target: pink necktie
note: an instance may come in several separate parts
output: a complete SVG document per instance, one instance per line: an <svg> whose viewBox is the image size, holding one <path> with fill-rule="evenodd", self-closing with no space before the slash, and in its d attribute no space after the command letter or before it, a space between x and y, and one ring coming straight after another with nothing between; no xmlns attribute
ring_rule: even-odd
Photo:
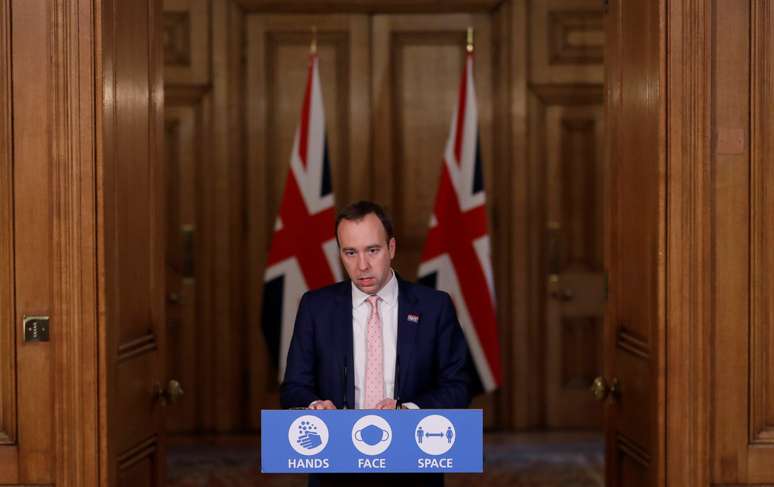
<svg viewBox="0 0 774 487"><path fill-rule="evenodd" d="M378 303L380 299L378 296L369 296L367 299L371 307L371 313L367 325L367 335L366 340L367 344L365 378L365 397L363 409L373 409L378 402L384 398L383 359L382 325L378 309Z"/></svg>

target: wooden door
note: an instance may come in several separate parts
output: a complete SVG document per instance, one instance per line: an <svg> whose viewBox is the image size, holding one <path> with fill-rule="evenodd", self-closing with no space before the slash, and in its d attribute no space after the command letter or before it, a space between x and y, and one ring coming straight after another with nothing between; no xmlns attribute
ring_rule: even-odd
<svg viewBox="0 0 774 487"><path fill-rule="evenodd" d="M165 374L165 345L163 253L164 249L162 181L162 107L163 91L161 71L160 1L148 0L134 2L104 1L102 6L103 82L101 86L102 130L102 149L98 155L98 165L101 169L101 205L104 209L100 223L102 297L100 302L105 325L102 412L105 427L103 433L102 481L107 485L141 487L163 485L164 457L164 410L162 398L168 378Z"/></svg>
<svg viewBox="0 0 774 487"><path fill-rule="evenodd" d="M704 385L709 394L709 426L697 426L709 430L710 482L714 485L771 485L774 481L774 331L774 285L772 269L774 262L774 231L772 225L774 206L771 189L774 179L774 71L774 32L771 27L774 19L774 4L769 0L753 0L742 2L716 2L705 12L712 20L708 46L714 58L709 70L712 97L706 108L713 137L706 173L711 177L707 184L711 207L709 223L712 238L708 252L711 259L707 265L710 284L705 289L707 302L712 306L704 352L709 359L712 381Z"/></svg>
<svg viewBox="0 0 774 487"><path fill-rule="evenodd" d="M546 300L546 425L550 428L574 428L599 429L601 422L600 408L589 391L590 384L601 371L603 315L605 296L605 284L603 248L603 177L604 171L603 112L601 104L571 106L553 105L546 108L546 206L548 234ZM568 87L563 94L577 101L584 99L578 88ZM592 90L589 101L601 102L598 90Z"/></svg>
<svg viewBox="0 0 774 487"><path fill-rule="evenodd" d="M165 92L165 231L165 314L168 345L167 350L167 368L170 375L185 385L190 399L169 405L169 413L166 419L166 432L195 432L200 424L201 411L196 408L200 386L207 386L203 381L198 381L200 370L206 363L203 359L208 355L196 340L201 329L198 325L207 321L197 319L197 310L202 309L198 300L201 293L198 287L197 270L199 239L198 220L202 217L198 210L197 187L200 182L200 155L206 148L200 122L201 114L192 106L170 106L170 97Z"/></svg>
<svg viewBox="0 0 774 487"><path fill-rule="evenodd" d="M531 419L527 426L555 429L576 428L597 430L601 428L601 410L587 389L601 370L604 298L603 232L604 116L603 104L604 50L605 42L602 3L596 0L532 0L526 13L530 25L527 47L530 59L528 71L529 168L522 192L526 194L525 214L514 233L526 235L530 242L529 248L515 254L516 262L523 261L513 272L515 276L526 274L530 283L526 340L531 343L521 355L534 354L534 358L526 357L515 373L526 376L523 398L531 394L538 400L519 400Z"/></svg>
<svg viewBox="0 0 774 487"><path fill-rule="evenodd" d="M663 2L632 2L624 0L611 0L606 18L608 45L606 61L609 159L607 251L609 279L609 301L606 315L604 366L606 382L617 385L605 401L606 457L606 482L609 487L663 486L664 471L665 351L665 167L664 34L662 30L664 15Z"/></svg>
<svg viewBox="0 0 774 487"><path fill-rule="evenodd" d="M51 54L51 46L46 42L49 26L43 21L50 13L45 1L0 1L0 483L51 484L54 480L54 424L52 414L53 390L51 330L57 338L60 332L49 328L49 339L41 341L24 338L23 323L26 316L54 316L54 287L57 276L53 221L55 196L54 169L49 159L48 141L55 120L50 106L40 104L49 101L51 74L44 60Z"/></svg>

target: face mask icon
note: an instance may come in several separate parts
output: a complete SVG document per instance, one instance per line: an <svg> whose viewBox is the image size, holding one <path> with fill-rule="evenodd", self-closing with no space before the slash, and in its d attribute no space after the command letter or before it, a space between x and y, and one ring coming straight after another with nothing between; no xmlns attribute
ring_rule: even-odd
<svg viewBox="0 0 774 487"><path fill-rule="evenodd" d="M384 430L373 424L372 424L356 431L354 436L357 441L360 441L372 446L378 443L388 441L390 437L390 431Z"/></svg>
<svg viewBox="0 0 774 487"><path fill-rule="evenodd" d="M377 415L366 415L356 421L351 430L351 437L352 443L356 450L363 454L372 456L381 454L388 449L392 441L392 429L390 425L384 418Z"/></svg>

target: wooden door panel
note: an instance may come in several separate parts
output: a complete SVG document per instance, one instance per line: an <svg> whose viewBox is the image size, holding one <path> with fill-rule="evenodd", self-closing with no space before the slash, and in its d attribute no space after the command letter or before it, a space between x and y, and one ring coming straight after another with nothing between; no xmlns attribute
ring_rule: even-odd
<svg viewBox="0 0 774 487"><path fill-rule="evenodd" d="M433 208L447 139L465 57L466 29L471 25L475 30L475 78L479 115L479 131L485 181L490 183L495 174L492 148L491 111L492 80L489 57L492 48L490 16L482 15L451 14L433 16L411 15L376 15L373 21L373 125L379 129L374 132L374 173L373 198L387 206L393 216L398 245L394 267L407 279L415 279Z"/></svg>
<svg viewBox="0 0 774 487"><path fill-rule="evenodd" d="M150 330L151 252L149 241L152 211L159 211L151 207L152 197L150 162L155 160L149 156L149 142L150 136L148 115L149 73L148 59L149 47L148 3L139 1L134 9L118 1L115 14L122 20L116 23L115 66L115 123L118 128L115 139L115 163L113 175L116 181L115 194L113 248L115 254L116 303L119 308L118 320L119 348L125 345L148 334Z"/></svg>
<svg viewBox="0 0 774 487"><path fill-rule="evenodd" d="M530 4L530 47L532 54L530 79L535 84L563 84L582 83L601 84L603 77L603 55L605 44L603 25L602 2L586 0L533 0Z"/></svg>
<svg viewBox="0 0 774 487"><path fill-rule="evenodd" d="M163 452L163 408L156 396L158 387L166 384L164 352L165 323L163 319L163 254L164 250L162 164L161 154L162 112L160 2L149 0L141 2L106 2L103 6L104 25L103 76L104 104L103 188L104 208L104 308L107 324L106 381L105 402L107 422L107 464L104 468L109 484L116 485L131 481L137 486L160 485L163 478L163 462L153 461L140 475L133 467L142 463L150 448L155 452Z"/></svg>
<svg viewBox="0 0 774 487"><path fill-rule="evenodd" d="M154 437L158 434L158 425L155 419L160 408L154 397L154 384L150 379L158 374L158 367L155 356L158 352L138 351L139 355L130 356L125 359L120 358L115 382L120 385L116 392L116 402L121 411L120 429L115 429L115 441L124 446L119 453L121 455L147 440Z"/></svg>
<svg viewBox="0 0 774 487"><path fill-rule="evenodd" d="M750 381L750 347L757 345L757 341L751 341L750 276L750 204L751 192L749 144L745 142L740 150L730 151L720 143L713 155L714 175L712 201L716 209L712 219L714 240L713 259L718 278L712 287L714 317L712 354L716 376L713 385L713 408L712 481L718 483L746 483L749 479L748 448L752 435L750 420L750 398L754 390ZM756 2L716 2L712 17L717 26L713 48L718 60L712 64L713 94L724 93L711 108L711 117L716 121L715 130L733 128L749 135L750 99L750 4Z"/></svg>
<svg viewBox="0 0 774 487"><path fill-rule="evenodd" d="M711 112L714 133L713 160L715 183L713 187L714 227L713 267L717 276L711 289L715 313L712 362L714 371L712 421L713 432L711 477L713 482L741 484L772 483L774 479L774 404L771 394L774 381L772 377L772 286L770 274L772 260L771 217L774 207L769 188L774 178L772 171L772 101L774 97L771 68L774 57L774 39L770 27L774 14L771 2L757 0L749 2L716 2L713 6L713 52L718 57L711 67L714 97Z"/></svg>
<svg viewBox="0 0 774 487"><path fill-rule="evenodd" d="M366 169L367 133L367 91L360 85L368 80L362 63L368 64L367 54L361 50L368 47L365 16L338 16L325 19L312 16L285 17L266 15L254 15L247 18L248 38L248 86L247 97L253 110L248 111L248 130L259 138L248 144L251 159L255 153L254 173L259 179L261 200L253 208L264 208L262 223L267 245L272 232L290 162L291 147L301 112L301 106L307 76L309 52L312 36L309 25L317 26L320 77L326 118L326 138L331 165L333 189L337 204L342 205L349 201L351 194L367 197L367 184L362 171Z"/></svg>
<svg viewBox="0 0 774 487"><path fill-rule="evenodd" d="M428 230L443 161L443 157L464 64L467 27L473 26L475 33L475 60L474 73L479 119L479 139L487 198L488 217L494 228L498 221L493 214L493 203L498 197L494 190L499 168L493 152L492 107L493 80L491 58L493 48L491 16L479 14L433 15L377 15L373 17L372 122L374 136L372 198L385 206L393 217L397 244L394 267L404 278L415 280ZM486 395L475 398L474 407L484 408L489 426L496 420L494 395ZM492 242L492 256L496 259L502 249L497 245L503 241L495 238ZM494 280L502 284L501 267L494 265Z"/></svg>
<svg viewBox="0 0 774 487"><path fill-rule="evenodd" d="M639 449L647 452L646 448L653 444L652 421L650 417L653 413L650 409L653 401L653 394L650 381L644 379L650 374L649 366L650 354L644 349L633 346L620 336L617 345L618 351L615 356L615 373L620 382L620 397L615 404L616 412L616 425L623 425L616 433L615 442L624 441L630 443L630 447ZM623 376L628 379L624 382Z"/></svg>
<svg viewBox="0 0 774 487"><path fill-rule="evenodd" d="M200 96L188 97L182 100L169 92L171 88L165 94L166 228L167 243L165 251L166 288L167 367L169 376L182 384L186 393L186 399L168 407L166 431L171 432L185 432L189 433L206 431L206 424L196 403L209 401L202 391L211 390L212 375L204 373L209 370L207 348L217 336L217 330L205 325L211 322L200 298L202 294L197 277L201 271L198 264L202 264L199 236L201 232L199 225L203 219L204 193L196 190L205 183L201 180L200 166L207 147L202 118L203 104ZM183 106L169 106L182 101Z"/></svg>
<svg viewBox="0 0 774 487"><path fill-rule="evenodd" d="M649 479L649 462L636 452L632 451L624 442L618 440L616 464L618 465L613 482L610 479L606 480L614 485L619 485L629 487L649 487L653 485Z"/></svg>
<svg viewBox="0 0 774 487"><path fill-rule="evenodd" d="M392 161L384 161L389 169L393 193L385 202L389 200L400 247L396 260L396 269L411 280L415 279L423 246L426 238L429 220L434 208L436 192L442 166L443 154L453 109L458 95L459 78L465 64L464 30L438 33L397 33L391 40L389 64L393 73L390 82L394 90L391 102L394 111L392 120L394 149ZM374 191L380 193L382 185L377 183Z"/></svg>
<svg viewBox="0 0 774 487"><path fill-rule="evenodd" d="M160 455L159 446L155 438L154 438L139 444L134 448L126 452L118 458L118 480L117 485L121 487L130 487L143 486L160 487L165 485L165 481L158 478L157 473L159 469L159 464L165 461Z"/></svg>
<svg viewBox="0 0 774 487"><path fill-rule="evenodd" d="M369 122L370 92L370 44L368 23L366 15L269 15L254 14L246 17L246 114L247 132L246 205L249 224L247 285L249 324L246 332L251 346L248 352L249 362L250 403L245 412L251 425L257 429L259 420L256 410L278 406L277 365L270 362L260 324L262 304L261 299L265 261L289 167L293 139L299 123L307 74L312 33L310 27L316 25L321 88L326 119L326 140L331 168L332 188L337 207L341 207L355 199L366 199L370 197L371 168L369 163L371 128ZM245 384L239 383L239 392Z"/></svg>
<svg viewBox="0 0 774 487"><path fill-rule="evenodd" d="M605 351L605 374L608 381L618 380L618 390L606 401L607 485L611 487L635 485L651 486L662 485L664 472L664 347L665 185L665 159L663 69L663 3L631 2L613 0L606 18L610 54L607 65L609 129L608 140L611 169L609 196L608 262L610 277L610 299L606 316Z"/></svg>
<svg viewBox="0 0 774 487"><path fill-rule="evenodd" d="M603 269L603 138L604 128L600 89L580 89L569 85L563 88L534 86L543 104L545 125L546 177L545 207L548 232L546 301L546 423L549 428L600 428L602 410L589 392L589 386L601 372L602 339L605 284Z"/></svg>
<svg viewBox="0 0 774 487"><path fill-rule="evenodd" d="M52 238L53 172L49 143L53 124L50 100L51 72L42 60L48 58L51 49L48 43L48 24L38 19L47 19L51 12L47 1L26 1L6 2L6 15L1 21L12 27L7 38L12 47L11 83L13 138L12 189L13 201L14 302L13 321L8 322L9 327L20 327L24 316L52 315L53 266L54 262ZM54 478L53 465L54 431L51 410L53 399L53 383L51 373L51 342L25 342L21 333L14 333L16 353L16 392L17 408L18 479L18 483L52 483ZM52 335L56 337L56 329L51 329Z"/></svg>

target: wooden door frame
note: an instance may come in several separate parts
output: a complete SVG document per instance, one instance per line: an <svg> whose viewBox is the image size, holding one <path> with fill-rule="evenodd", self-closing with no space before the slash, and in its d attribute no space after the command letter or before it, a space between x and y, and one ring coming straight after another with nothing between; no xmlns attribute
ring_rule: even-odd
<svg viewBox="0 0 774 487"><path fill-rule="evenodd" d="M97 149L100 144L97 117L101 93L98 89L99 65L99 3L91 0L56 0L48 3L48 21L50 52L49 68L52 82L49 101L53 116L50 148L51 152L53 200L52 216L53 242L53 301L52 324L54 403L52 407L55 423L55 482L58 487L98 485L99 480L99 447L104 434L103 418L98 414L100 381L99 353L103 348L105 320L98 315L98 290L102 283L98 267Z"/></svg>
<svg viewBox="0 0 774 487"><path fill-rule="evenodd" d="M52 104L54 111L52 155L56 186L53 229L55 254L54 332L56 455L56 485L61 486L97 485L102 479L98 459L106 437L105 416L98 399L105 371L100 369L98 350L103 351L106 325L103 315L98 315L98 289L105 285L97 264L97 183L99 170L95 155L98 149L101 119L97 107L102 92L95 82L102 69L100 55L100 3L87 0L58 0L50 3L51 35ZM664 34L668 38L667 77L668 110L667 131L668 196L667 201L667 412L667 485L708 485L709 476L709 336L712 313L708 262L711 239L709 192L712 182L710 169L706 164L710 143L708 112L709 86L709 7L699 0L670 0ZM511 116L511 132L522 141L525 129L523 101ZM511 53L513 64L523 65L524 53L517 49ZM526 151L520 143L514 153ZM519 101L521 97L516 89L512 94Z"/></svg>
<svg viewBox="0 0 774 487"><path fill-rule="evenodd" d="M665 129L667 134L667 169L666 344L667 364L665 372L666 382L666 485L705 486L709 484L710 434L711 341L714 313L712 302L712 283L714 279L711 261L713 226L711 195L714 182L711 166L709 105L711 93L710 77L711 59L710 26L712 10L708 3L701 0L672 0L667 2L666 25L662 34L666 39L664 56L666 71L667 120Z"/></svg>

